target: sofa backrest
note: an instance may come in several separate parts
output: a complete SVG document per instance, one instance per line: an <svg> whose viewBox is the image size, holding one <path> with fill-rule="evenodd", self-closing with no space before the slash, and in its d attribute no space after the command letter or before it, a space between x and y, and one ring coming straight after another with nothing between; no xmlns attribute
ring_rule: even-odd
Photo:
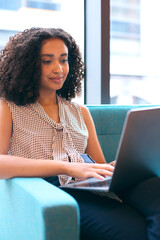
<svg viewBox="0 0 160 240"><path fill-rule="evenodd" d="M111 161L115 160L116 154L124 122L127 113L130 109L138 107L146 107L146 104L145 106L139 105L126 105L122 106L118 105L113 105L107 104L109 105L97 105L91 106L93 105L87 105L88 109L89 109L94 121L99 141L103 151L105 157L107 162L111 162Z"/></svg>

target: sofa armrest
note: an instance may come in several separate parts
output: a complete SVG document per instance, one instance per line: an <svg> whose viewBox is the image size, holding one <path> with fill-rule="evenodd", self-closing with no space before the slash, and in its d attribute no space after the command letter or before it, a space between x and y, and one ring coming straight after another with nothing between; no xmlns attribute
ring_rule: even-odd
<svg viewBox="0 0 160 240"><path fill-rule="evenodd" d="M13 178L15 179L0 180L0 224L1 228L0 233L0 239L7 240L36 240L34 239L43 240L52 240L50 239L59 240L66 239L75 240L79 240L79 210L77 202L68 194L62 190L50 184L44 180L40 178Z"/></svg>

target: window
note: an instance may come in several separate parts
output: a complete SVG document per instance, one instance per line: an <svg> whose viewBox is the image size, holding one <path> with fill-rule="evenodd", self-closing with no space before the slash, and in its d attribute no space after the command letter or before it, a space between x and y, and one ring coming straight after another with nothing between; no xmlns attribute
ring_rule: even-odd
<svg viewBox="0 0 160 240"><path fill-rule="evenodd" d="M160 89L160 50L159 46L160 38L160 32L158 24L160 20L159 10L160 8L160 0L111 0L110 11L111 11L110 40L110 89L111 103L122 104L158 104L160 101L159 87Z"/></svg>
<svg viewBox="0 0 160 240"><path fill-rule="evenodd" d="M0 3L0 49L2 49L8 40L10 36L14 35L15 33L31 27L48 27L61 28L65 30L71 34L77 42L83 55L84 49L84 1L82 0L21 0L1 0ZM83 103L84 99L83 96L82 98L78 98L75 100Z"/></svg>

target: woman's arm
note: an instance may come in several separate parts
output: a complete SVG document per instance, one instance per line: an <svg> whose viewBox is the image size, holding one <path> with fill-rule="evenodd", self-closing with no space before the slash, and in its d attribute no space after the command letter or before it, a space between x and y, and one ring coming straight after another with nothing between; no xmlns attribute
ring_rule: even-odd
<svg viewBox="0 0 160 240"><path fill-rule="evenodd" d="M106 175L112 175L113 167L108 168L105 164L96 164L74 163L66 163L66 162L38 159L28 159L20 157L8 155L8 151L10 139L12 132L12 116L8 104L4 100L0 100L0 178L3 179L15 177L44 177L57 175L62 174L68 175L77 178L85 179L91 177L95 177L101 179Z"/></svg>
<svg viewBox="0 0 160 240"><path fill-rule="evenodd" d="M86 153L90 155L96 163L106 163L105 158L102 151L97 135L94 123L91 115L89 111L85 106L81 106L81 109L83 114L84 120L86 124L88 131L89 135L88 142L86 150Z"/></svg>
<svg viewBox="0 0 160 240"><path fill-rule="evenodd" d="M71 176L78 179L86 179L92 177L102 180L106 175L111 176L112 176L113 168L112 166L108 167L107 164L103 164L75 163L71 163L60 161L45 160L39 159L28 159L14 156L4 155L0 154L0 179L6 179L16 177L43 177L61 175L66 175Z"/></svg>

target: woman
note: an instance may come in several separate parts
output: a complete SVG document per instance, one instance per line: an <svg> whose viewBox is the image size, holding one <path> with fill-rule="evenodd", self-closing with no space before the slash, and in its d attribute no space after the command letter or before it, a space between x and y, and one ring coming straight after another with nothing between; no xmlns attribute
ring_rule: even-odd
<svg viewBox="0 0 160 240"><path fill-rule="evenodd" d="M107 175L112 176L114 168L114 164L107 164L98 141L93 121L89 112L86 107L71 102L71 99L81 92L81 81L83 77L83 65L78 46L72 37L67 33L60 29L49 29L33 28L19 33L10 39L5 48L1 51L0 62L0 81L1 89L0 112L0 178L25 177L42 177L58 186L77 180L92 177L102 179ZM81 239L124 239L148 239L159 239L160 232L156 229L156 238L154 238L153 228L148 225L148 219L154 223L159 230L160 224L158 218L159 210L151 208L154 219L151 219L147 209L147 213L143 210L139 209L139 204L135 210L135 201L141 202L141 193L144 186L140 186L125 195L120 195L123 200L130 203L131 207L127 203L123 203L109 197L105 198L89 192L67 190L77 201L80 207L81 225ZM85 163L81 154L87 154L91 156L96 163ZM160 185L159 179L156 179L156 186ZM156 207L159 203L157 195ZM128 223L129 227L125 228ZM151 194L156 194L155 191Z"/></svg>

